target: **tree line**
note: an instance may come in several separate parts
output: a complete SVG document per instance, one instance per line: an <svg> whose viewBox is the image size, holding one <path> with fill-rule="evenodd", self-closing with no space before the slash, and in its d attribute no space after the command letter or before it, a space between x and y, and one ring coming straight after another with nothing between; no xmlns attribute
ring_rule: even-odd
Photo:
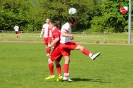
<svg viewBox="0 0 133 88"><path fill-rule="evenodd" d="M124 2L128 3L128 0L0 0L0 30L13 30L14 25L17 24L20 28L20 30L25 31L36 31L41 30L42 26L45 22L45 19L49 17L52 20L56 20L58 24L59 29L60 28L62 24L66 22L71 17L75 17L79 19L79 22L76 28L74 28L74 31L79 31L98 32L122 32L127 31L128 27L128 16L123 16L118 13L119 10L118 5L119 2ZM68 9L70 8L73 7L77 9L77 14L73 15L69 15L68 13ZM133 19L133 11L132 13L132 21ZM132 24L133 26L133 21ZM133 1L132 4L133 5ZM132 7L133 10L133 6Z"/></svg>

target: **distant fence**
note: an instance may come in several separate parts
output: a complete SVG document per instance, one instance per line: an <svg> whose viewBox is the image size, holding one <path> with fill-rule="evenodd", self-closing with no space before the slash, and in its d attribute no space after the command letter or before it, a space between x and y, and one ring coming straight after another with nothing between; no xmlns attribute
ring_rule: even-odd
<svg viewBox="0 0 133 88"><path fill-rule="evenodd" d="M128 41L128 34L127 32L123 33L97 33L81 32L73 32L74 37L74 41L79 42L95 43L127 43ZM15 32L13 31L0 31L0 41L25 41L30 42L28 41L32 42L36 42L34 41L39 42L43 42L43 37L41 40L40 37L40 31L36 32L30 32L20 31L19 34L19 38L17 38ZM133 39L132 40L133 42Z"/></svg>
<svg viewBox="0 0 133 88"><path fill-rule="evenodd" d="M39 42L40 41L41 43L42 39L40 39L40 32L31 32L19 31L19 36L17 39L15 32L13 31L0 31L0 41L28 41L26 42L31 41L38 41Z"/></svg>

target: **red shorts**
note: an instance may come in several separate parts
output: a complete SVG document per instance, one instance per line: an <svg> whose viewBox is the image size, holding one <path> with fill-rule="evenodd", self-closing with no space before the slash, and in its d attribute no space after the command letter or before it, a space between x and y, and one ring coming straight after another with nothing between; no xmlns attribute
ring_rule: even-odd
<svg viewBox="0 0 133 88"><path fill-rule="evenodd" d="M50 56L50 58L52 61L56 60L60 61L62 57L60 46L59 44L56 48L55 47Z"/></svg>
<svg viewBox="0 0 133 88"><path fill-rule="evenodd" d="M19 32L17 31L14 32L17 34L19 34Z"/></svg>
<svg viewBox="0 0 133 88"><path fill-rule="evenodd" d="M52 39L52 37L48 37L50 38L44 38L44 44L48 45L48 43L51 43Z"/></svg>
<svg viewBox="0 0 133 88"><path fill-rule="evenodd" d="M75 49L78 45L77 43L72 42L68 42L66 43L60 44L61 54L64 56L69 56L70 55L70 51Z"/></svg>

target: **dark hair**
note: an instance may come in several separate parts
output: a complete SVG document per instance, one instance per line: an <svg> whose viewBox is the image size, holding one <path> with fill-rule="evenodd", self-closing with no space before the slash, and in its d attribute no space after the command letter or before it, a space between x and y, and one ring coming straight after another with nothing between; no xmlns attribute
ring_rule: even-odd
<svg viewBox="0 0 133 88"><path fill-rule="evenodd" d="M45 18L48 19L50 20L50 18Z"/></svg>
<svg viewBox="0 0 133 88"><path fill-rule="evenodd" d="M75 22L79 22L77 21L79 20L73 17L71 18L70 18L68 22L74 24Z"/></svg>
<svg viewBox="0 0 133 88"><path fill-rule="evenodd" d="M52 23L55 27L57 25L56 21L53 20L49 22Z"/></svg>

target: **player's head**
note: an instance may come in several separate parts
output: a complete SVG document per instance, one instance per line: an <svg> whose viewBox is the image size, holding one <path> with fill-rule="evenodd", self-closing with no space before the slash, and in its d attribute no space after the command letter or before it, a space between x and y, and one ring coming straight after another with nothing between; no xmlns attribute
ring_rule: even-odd
<svg viewBox="0 0 133 88"><path fill-rule="evenodd" d="M50 18L47 18L46 21L47 24L49 24L50 20Z"/></svg>
<svg viewBox="0 0 133 88"><path fill-rule="evenodd" d="M73 17L68 20L70 21L68 21L71 27L75 27L78 22L78 19L77 19Z"/></svg>
<svg viewBox="0 0 133 88"><path fill-rule="evenodd" d="M56 21L53 20L49 22L49 27L51 30L54 26L55 28L57 23L56 22Z"/></svg>

